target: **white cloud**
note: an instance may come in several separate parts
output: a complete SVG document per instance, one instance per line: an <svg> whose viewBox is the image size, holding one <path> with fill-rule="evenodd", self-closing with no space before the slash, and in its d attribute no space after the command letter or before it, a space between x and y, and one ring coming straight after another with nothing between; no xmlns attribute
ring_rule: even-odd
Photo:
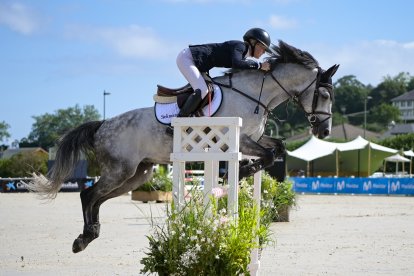
<svg viewBox="0 0 414 276"><path fill-rule="evenodd" d="M131 26L116 28L100 28L80 26L72 26L67 28L66 34L68 38L72 38L95 42L103 43L117 52L120 56L131 58L161 58L177 54L179 49L171 43L165 41L159 38L151 29L138 26L139 25L129 25Z"/></svg>
<svg viewBox="0 0 414 276"><path fill-rule="evenodd" d="M308 51L316 58L325 69L336 63L341 64L336 76L338 78L347 75L355 75L358 80L365 84L378 85L386 75L395 76L401 72L407 72L414 77L414 68L413 64L414 58L414 41L405 43L389 40L376 40L374 41L363 41L357 42L351 45L346 45L336 48L329 47L325 45L309 45Z"/></svg>
<svg viewBox="0 0 414 276"><path fill-rule="evenodd" d="M25 35L29 35L33 33L38 29L40 25L40 21L38 17L34 12L34 11L27 6L15 2L8 4L0 4L0 23L7 26L14 31L18 32Z"/></svg>
<svg viewBox="0 0 414 276"><path fill-rule="evenodd" d="M275 15L271 15L269 19L269 23L268 23L272 28L277 29L288 29L295 28L298 24L296 20L287 18L282 16Z"/></svg>

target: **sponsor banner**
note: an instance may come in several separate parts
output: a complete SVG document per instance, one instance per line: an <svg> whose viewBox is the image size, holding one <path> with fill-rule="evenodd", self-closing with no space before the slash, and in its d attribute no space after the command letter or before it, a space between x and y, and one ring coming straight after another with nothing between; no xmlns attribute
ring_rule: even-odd
<svg viewBox="0 0 414 276"><path fill-rule="evenodd" d="M0 178L0 187L1 187L0 191L5 193L24 192L28 192L28 189L26 187L26 183L30 182L33 178ZM77 178L68 180L63 183L60 192L71 192L83 190L93 186L95 182L95 178Z"/></svg>
<svg viewBox="0 0 414 276"><path fill-rule="evenodd" d="M362 192L362 182L360 178L333 178L335 183L335 193L336 193L357 194Z"/></svg>
<svg viewBox="0 0 414 276"><path fill-rule="evenodd" d="M366 194L388 194L389 188L389 179L387 178L360 178L362 183L361 184L361 193Z"/></svg>
<svg viewBox="0 0 414 276"><path fill-rule="evenodd" d="M30 181L32 179L30 178L0 178L0 185L2 188L2 192L6 193L23 192L28 192L28 191L26 187L26 183Z"/></svg>
<svg viewBox="0 0 414 276"><path fill-rule="evenodd" d="M412 178L390 178L389 181L390 182L389 189L389 194L398 194L405 195L409 194L414 195L414 179Z"/></svg>
<svg viewBox="0 0 414 276"><path fill-rule="evenodd" d="M334 179L332 178L291 178L294 182L294 189L296 192L321 193L334 193L335 187Z"/></svg>
<svg viewBox="0 0 414 276"><path fill-rule="evenodd" d="M294 183L293 188L295 192L302 193L327 193L350 194L380 194L384 195L391 194L410 195L414 195L414 178L317 178L309 177L311 178L292 177L291 179Z"/></svg>

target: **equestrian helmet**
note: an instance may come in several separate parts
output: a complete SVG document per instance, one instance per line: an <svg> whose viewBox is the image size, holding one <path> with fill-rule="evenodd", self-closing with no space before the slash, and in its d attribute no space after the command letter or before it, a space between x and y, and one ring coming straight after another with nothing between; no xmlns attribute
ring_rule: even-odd
<svg viewBox="0 0 414 276"><path fill-rule="evenodd" d="M269 47L271 42L270 35L264 30L260 28L252 28L247 31L243 37L243 39L244 41L249 42L250 39L253 39L260 42L266 46L267 47Z"/></svg>

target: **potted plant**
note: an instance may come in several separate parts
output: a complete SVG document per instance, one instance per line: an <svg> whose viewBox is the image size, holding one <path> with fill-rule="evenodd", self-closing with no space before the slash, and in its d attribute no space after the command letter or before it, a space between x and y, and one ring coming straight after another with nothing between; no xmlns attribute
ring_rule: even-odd
<svg viewBox="0 0 414 276"><path fill-rule="evenodd" d="M141 201L145 203L149 201L164 202L171 201L172 197L172 179L168 175L167 170L162 166L158 166L158 168L154 170L153 178L149 181L143 184L133 191L131 195L131 200Z"/></svg>
<svg viewBox="0 0 414 276"><path fill-rule="evenodd" d="M262 195L262 208L266 208L270 209L269 214L269 219L276 222L289 222L289 214L292 207L296 205L296 195L292 188L293 184L291 181L287 180L280 182L270 176L267 172L263 172L262 175L261 191ZM253 185L253 177L251 177L246 180L251 185Z"/></svg>

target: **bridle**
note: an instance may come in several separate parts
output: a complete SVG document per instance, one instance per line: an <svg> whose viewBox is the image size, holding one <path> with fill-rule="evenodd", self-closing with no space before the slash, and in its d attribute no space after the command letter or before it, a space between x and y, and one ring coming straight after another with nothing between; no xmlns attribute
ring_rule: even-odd
<svg viewBox="0 0 414 276"><path fill-rule="evenodd" d="M277 80L272 71L270 74L272 78L289 97L292 101L300 107L305 114L310 124L313 128L317 128L319 125L328 120L332 117L332 112L318 111L317 106L320 94L319 89L321 86L327 89L330 95L331 99L333 99L333 87L331 81L325 82L321 81L321 77L324 72L320 67L317 67L318 71L316 78L307 86L301 91L297 93L289 93L281 83ZM312 108L311 112L307 112L304 107L302 103L301 99L303 95L314 83L316 83L315 88L313 93ZM327 115L325 119L321 120L317 117L318 114Z"/></svg>
<svg viewBox="0 0 414 276"><path fill-rule="evenodd" d="M289 97L289 98L302 109L310 124L313 128L317 128L319 125L328 120L332 117L332 113L329 112L319 111L317 109L318 100L320 95L319 88L324 86L328 91L330 95L331 99L333 99L333 89L332 82L330 79L326 82L321 80L321 76L323 75L324 71L319 67L317 67L318 71L316 78L307 86L301 91L297 93L290 93L277 79L273 74L273 72L270 72L270 75L272 78L279 86ZM271 113L267 106L260 101L261 96L265 79L269 72L265 72L264 74L260 91L259 99L256 99L238 89L233 87L232 82L232 73L228 73L229 79L229 84L218 83L211 78L211 82L215 84L232 90L253 101L257 102L257 106L254 112L255 114L259 114L258 113L259 106L263 107L265 111L265 115ZM303 95L316 81L312 103L312 108L311 112L307 112L304 107L301 101L301 98ZM327 115L325 119L321 120L317 117L318 114Z"/></svg>

